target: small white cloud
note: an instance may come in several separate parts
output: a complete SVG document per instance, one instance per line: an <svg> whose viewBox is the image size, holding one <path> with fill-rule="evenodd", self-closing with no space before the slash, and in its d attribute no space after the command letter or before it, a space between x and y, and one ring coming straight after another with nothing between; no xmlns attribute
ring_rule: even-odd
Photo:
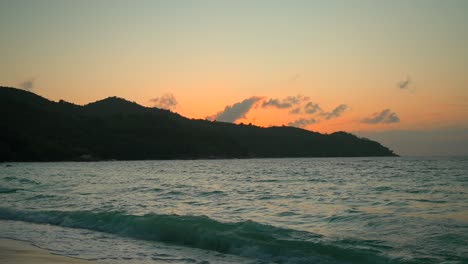
<svg viewBox="0 0 468 264"><path fill-rule="evenodd" d="M344 111L348 109L348 106L344 104L342 104L338 106L330 112L323 112L319 115L325 116L323 117L328 120L334 118L341 116L341 115Z"/></svg>
<svg viewBox="0 0 468 264"><path fill-rule="evenodd" d="M178 103L173 94L164 94L163 96L151 99L149 100L152 102L153 102L155 107L165 109L171 109L176 107Z"/></svg>
<svg viewBox="0 0 468 264"><path fill-rule="evenodd" d="M298 119L292 122L288 123L288 126L298 127L303 128L309 125L317 123L317 120L313 118L311 119L306 119L300 118L302 119Z"/></svg>
<svg viewBox="0 0 468 264"><path fill-rule="evenodd" d="M401 89L404 90L406 90L411 88L410 85L412 82L410 78L411 77L407 77L405 80L398 82L397 86Z"/></svg>
<svg viewBox="0 0 468 264"><path fill-rule="evenodd" d="M213 120L225 122L232 122L232 123L239 119L244 118L245 118L246 115L255 104L257 102L261 100L263 98L259 97L252 97L239 102L234 104L230 106L226 106L224 110L212 116L208 117L208 119Z"/></svg>
<svg viewBox="0 0 468 264"><path fill-rule="evenodd" d="M376 113L375 113L370 117L366 118L362 120L363 123L372 124L385 123L387 124L392 123L396 123L400 122L400 120L396 113L391 111L390 109L386 109L380 112Z"/></svg>

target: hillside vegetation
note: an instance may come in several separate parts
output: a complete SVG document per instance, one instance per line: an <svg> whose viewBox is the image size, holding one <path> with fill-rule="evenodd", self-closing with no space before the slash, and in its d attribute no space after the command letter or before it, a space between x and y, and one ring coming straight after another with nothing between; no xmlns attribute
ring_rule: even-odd
<svg viewBox="0 0 468 264"><path fill-rule="evenodd" d="M105 160L174 159L230 158L276 157L339 157L374 156L396 156L392 151L377 142L360 138L348 133L340 132L329 134L322 134L292 127L275 127L263 128L257 126L189 119L167 110L144 107L121 98L112 97L82 106L62 101L54 102L27 91L6 87L0 87L0 161L54 161L77 160Z"/></svg>

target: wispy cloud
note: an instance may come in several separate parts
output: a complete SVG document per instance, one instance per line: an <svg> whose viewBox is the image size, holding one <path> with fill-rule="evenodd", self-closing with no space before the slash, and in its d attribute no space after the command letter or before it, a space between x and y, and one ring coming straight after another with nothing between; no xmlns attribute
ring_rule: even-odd
<svg viewBox="0 0 468 264"><path fill-rule="evenodd" d="M263 102L262 105L263 108L270 107L274 107L280 109L290 108L301 103L302 102L309 100L309 97L307 97L300 95L296 95L298 96L289 96L285 98L281 99L272 98Z"/></svg>
<svg viewBox="0 0 468 264"><path fill-rule="evenodd" d="M312 102L308 102L304 107L304 112L308 114L313 114L319 112L323 111L322 110L319 105Z"/></svg>
<svg viewBox="0 0 468 264"><path fill-rule="evenodd" d="M263 98L261 97L251 97L249 98L244 100L240 102L234 104L230 106L226 106L224 110L210 117L208 117L208 119L225 122L234 122L242 118L245 118L246 114L250 111L253 106Z"/></svg>
<svg viewBox="0 0 468 264"><path fill-rule="evenodd" d="M280 109L289 108L293 106L290 102L281 101L278 99L269 99L268 101L264 101L262 105L263 108L268 107L275 107Z"/></svg>
<svg viewBox="0 0 468 264"><path fill-rule="evenodd" d="M171 109L176 107L178 103L173 94L165 94L160 97L158 97L150 99L151 102L153 102L154 106L158 108L167 109Z"/></svg>
<svg viewBox="0 0 468 264"><path fill-rule="evenodd" d="M319 114L324 117L324 118L328 120L330 119L339 117L344 111L348 109L348 107L346 104L342 104L338 106L330 112L323 112Z"/></svg>
<svg viewBox="0 0 468 264"><path fill-rule="evenodd" d="M288 112L291 114L300 114L301 113L301 109L302 108L299 107L295 108Z"/></svg>
<svg viewBox="0 0 468 264"><path fill-rule="evenodd" d="M288 125L298 127L305 127L309 125L314 124L322 120L327 120L339 117L349 108L346 104L340 104L329 112L325 112L318 103L311 101L310 97L302 95L296 95L279 98L268 98L256 96L251 97L231 105L226 106L224 110L217 113L211 116L205 117L209 120L213 120L225 122L235 122L240 119L245 118L247 114L254 108L259 106L263 109L267 109L272 108L282 110L286 110L291 117L294 115L294 119L290 118Z"/></svg>
<svg viewBox="0 0 468 264"><path fill-rule="evenodd" d="M400 119L395 112L393 112L389 109L385 109L385 110L375 113L371 116L362 120L363 123L371 124L386 123L386 124L391 123L396 123L400 122Z"/></svg>
<svg viewBox="0 0 468 264"><path fill-rule="evenodd" d="M412 82L409 76L404 80L399 82L398 83L397 85L400 89L405 90L410 89L410 85Z"/></svg>
<svg viewBox="0 0 468 264"><path fill-rule="evenodd" d="M31 78L27 80L19 83L18 86L20 88L24 90L28 90L29 91L33 89L34 87L34 82L35 82L34 78Z"/></svg>
<svg viewBox="0 0 468 264"><path fill-rule="evenodd" d="M308 119L300 118L302 119L298 119L292 122L290 122L289 121L288 126L298 127L303 128L309 125L317 123L317 120L313 118L312 119Z"/></svg>

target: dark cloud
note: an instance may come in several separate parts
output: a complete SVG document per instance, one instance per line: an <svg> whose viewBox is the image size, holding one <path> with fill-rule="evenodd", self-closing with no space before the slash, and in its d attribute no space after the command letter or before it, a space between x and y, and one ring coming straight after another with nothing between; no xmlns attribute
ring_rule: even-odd
<svg viewBox="0 0 468 264"><path fill-rule="evenodd" d="M246 99L241 102L236 103L230 106L226 106L224 110L211 117L208 117L208 119L220 121L225 122L232 122L232 123L239 119L244 118L245 118L245 116L255 104L257 102L261 100L263 98L259 97L252 97L247 99Z"/></svg>
<svg viewBox="0 0 468 264"><path fill-rule="evenodd" d="M408 77L403 81L398 82L398 87L401 89L410 89L410 85L412 81L411 81L410 77Z"/></svg>
<svg viewBox="0 0 468 264"><path fill-rule="evenodd" d="M391 111L390 109L385 109L379 113L375 113L370 117L366 118L361 121L364 123L372 124L385 123L396 123L400 122L400 120L396 113Z"/></svg>
<svg viewBox="0 0 468 264"><path fill-rule="evenodd" d="M334 118L339 117L344 111L348 109L348 106L344 104L342 104L338 106L330 112L323 112L319 115L325 116L323 117L328 120Z"/></svg>
<svg viewBox="0 0 468 264"><path fill-rule="evenodd" d="M319 105L317 104L312 103L314 102L308 102L304 107L304 112L308 114L313 114L317 112L322 111Z"/></svg>
<svg viewBox="0 0 468 264"><path fill-rule="evenodd" d="M303 102L306 102L310 100L310 97L301 95L298 95L294 96L290 96L286 97L286 101L291 103L295 105L299 104Z"/></svg>
<svg viewBox="0 0 468 264"><path fill-rule="evenodd" d="M309 97L307 97L300 95L296 95L298 96L289 96L283 99L270 99L262 103L262 107L264 108L269 107L275 107L279 109L291 108L292 107L301 103L302 102L309 100Z"/></svg>
<svg viewBox="0 0 468 264"><path fill-rule="evenodd" d="M151 99L149 100L152 102L153 102L155 107L165 109L171 109L177 106L177 102L173 94L164 94L163 96Z"/></svg>
<svg viewBox="0 0 468 264"><path fill-rule="evenodd" d="M31 79L24 81L18 84L18 87L24 90L28 90L28 91L33 89L34 87L34 80L32 77Z"/></svg>
<svg viewBox="0 0 468 264"><path fill-rule="evenodd" d="M289 102L281 101L278 99L269 99L268 101L264 101L262 105L263 108L268 107L275 107L281 109L288 108L292 107L292 104Z"/></svg>
<svg viewBox="0 0 468 264"><path fill-rule="evenodd" d="M311 119L306 119L300 118L302 119L298 119L292 122L288 123L288 126L298 127L303 128L309 125L317 123L317 120L313 118Z"/></svg>

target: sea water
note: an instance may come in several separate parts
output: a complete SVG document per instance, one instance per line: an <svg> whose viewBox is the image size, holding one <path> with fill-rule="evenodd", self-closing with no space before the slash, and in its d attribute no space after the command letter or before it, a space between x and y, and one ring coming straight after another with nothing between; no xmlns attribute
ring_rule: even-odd
<svg viewBox="0 0 468 264"><path fill-rule="evenodd" d="M24 240L58 254L97 261L103 263L468 263L468 157L440 158L393 157L389 158L332 158L146 161L31 163L0 163L0 237Z"/></svg>

